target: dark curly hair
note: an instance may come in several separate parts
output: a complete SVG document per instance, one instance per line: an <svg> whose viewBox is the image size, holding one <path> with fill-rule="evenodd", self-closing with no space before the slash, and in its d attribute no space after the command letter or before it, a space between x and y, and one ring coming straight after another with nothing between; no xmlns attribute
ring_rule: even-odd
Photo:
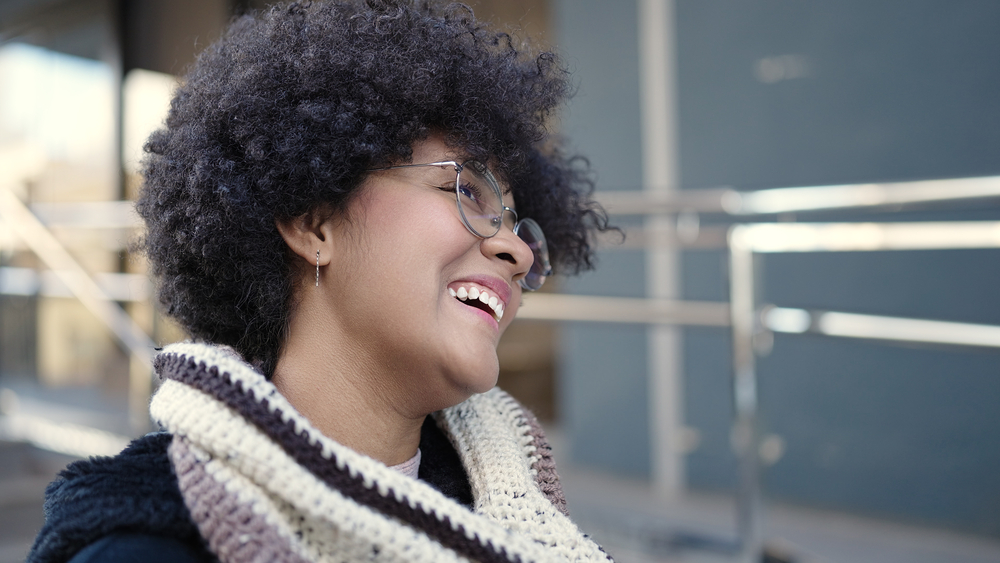
<svg viewBox="0 0 1000 563"><path fill-rule="evenodd" d="M545 231L556 271L572 273L592 267L593 252L588 235L592 228L607 229L606 216L588 197L593 188L586 160L567 156L546 132L546 121L569 92L567 73L552 53L533 54L516 46L509 35L488 30L465 6L389 0L358 2L302 2L235 19L224 37L201 54L172 101L165 128L154 133L145 145L144 184L136 206L148 229L138 246L150 259L161 305L192 337L232 346L270 377L280 351L293 302L294 280L286 246L274 222L322 208L335 213L344 208L370 168L409 161L412 144L438 130L473 158L490 161L514 193L521 216L534 218Z"/></svg>

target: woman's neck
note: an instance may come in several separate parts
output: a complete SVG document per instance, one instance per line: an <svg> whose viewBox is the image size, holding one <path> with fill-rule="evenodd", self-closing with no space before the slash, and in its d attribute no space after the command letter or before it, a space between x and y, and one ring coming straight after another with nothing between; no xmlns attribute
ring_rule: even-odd
<svg viewBox="0 0 1000 563"><path fill-rule="evenodd" d="M294 407L325 435L359 452L391 466L407 461L415 455L419 444L421 427L426 415L408 413L403 410L399 390L391 388L395 378L382 373L373 366L361 361L345 346L331 347L329 337L334 331L321 330L315 323L318 319L307 319L297 315L292 321L272 382Z"/></svg>

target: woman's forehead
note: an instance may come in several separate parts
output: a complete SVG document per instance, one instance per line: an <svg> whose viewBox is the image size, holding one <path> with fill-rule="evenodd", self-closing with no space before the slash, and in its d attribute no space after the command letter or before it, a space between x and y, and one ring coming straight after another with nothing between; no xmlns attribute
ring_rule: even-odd
<svg viewBox="0 0 1000 563"><path fill-rule="evenodd" d="M468 154L463 148L448 143L444 134L437 132L433 132L426 138L414 141L411 146L412 150L411 157L412 163L430 162L442 160L462 160L468 158Z"/></svg>

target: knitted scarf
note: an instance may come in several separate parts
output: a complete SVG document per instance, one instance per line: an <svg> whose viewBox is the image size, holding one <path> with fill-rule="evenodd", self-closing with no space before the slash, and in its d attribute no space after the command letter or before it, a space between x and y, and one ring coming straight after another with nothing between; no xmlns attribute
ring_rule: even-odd
<svg viewBox="0 0 1000 563"><path fill-rule="evenodd" d="M151 402L151 415L174 436L169 452L183 498L209 549L223 562L390 561L433 562L473 560L487 562L572 561L607 561L611 559L570 521L543 433L533 416L508 395L497 388L433 415L458 452L470 480L475 505L471 511L422 482L405 476L322 435L263 376L226 349L195 343L173 344L155 359L163 383Z"/></svg>

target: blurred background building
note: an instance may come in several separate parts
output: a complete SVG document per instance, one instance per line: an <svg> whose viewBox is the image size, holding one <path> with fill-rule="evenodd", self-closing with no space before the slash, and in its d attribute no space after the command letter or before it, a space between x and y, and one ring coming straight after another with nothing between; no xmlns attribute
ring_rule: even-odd
<svg viewBox="0 0 1000 563"><path fill-rule="evenodd" d="M472 2L478 15L557 50L569 66L578 92L555 125L593 165L599 197L643 193L651 198L719 194L718 189L754 190L1000 175L1000 4L989 0L892 0L809 3L796 0L481 0ZM0 0L0 187L17 200L0 200L0 520L0 561L20 560L41 523L41 489L71 456L115 452L127 438L147 431L148 370L133 348L181 340L183 333L155 312L142 258L129 252L129 241L141 233L128 203L140 184L137 165L145 137L161 123L175 81L234 15L272 5L264 0ZM599 269L577 278L556 278L555 291L567 294L712 302L723 313L682 325L552 321L526 297L526 318L515 322L501 344L501 384L534 409L553 428L577 519L594 526L599 540L622 545L623 560L687 560L664 531L679 525L732 535L730 494L739 473L732 446L732 345L724 307L730 295L724 231L734 217L693 205L662 216L615 215L626 240L602 239ZM794 551L825 561L1000 561L1000 357L993 348L922 347L769 332L758 363L763 493L778 506L770 536L785 536ZM762 304L1000 325L1000 251L974 249L897 252L775 254L757 258ZM1000 199L965 205L757 214L753 222L1000 220ZM82 272L128 320L74 297L89 286L73 282ZM24 224L15 222L17 202L32 213ZM30 236L32 224L52 237Z"/></svg>

